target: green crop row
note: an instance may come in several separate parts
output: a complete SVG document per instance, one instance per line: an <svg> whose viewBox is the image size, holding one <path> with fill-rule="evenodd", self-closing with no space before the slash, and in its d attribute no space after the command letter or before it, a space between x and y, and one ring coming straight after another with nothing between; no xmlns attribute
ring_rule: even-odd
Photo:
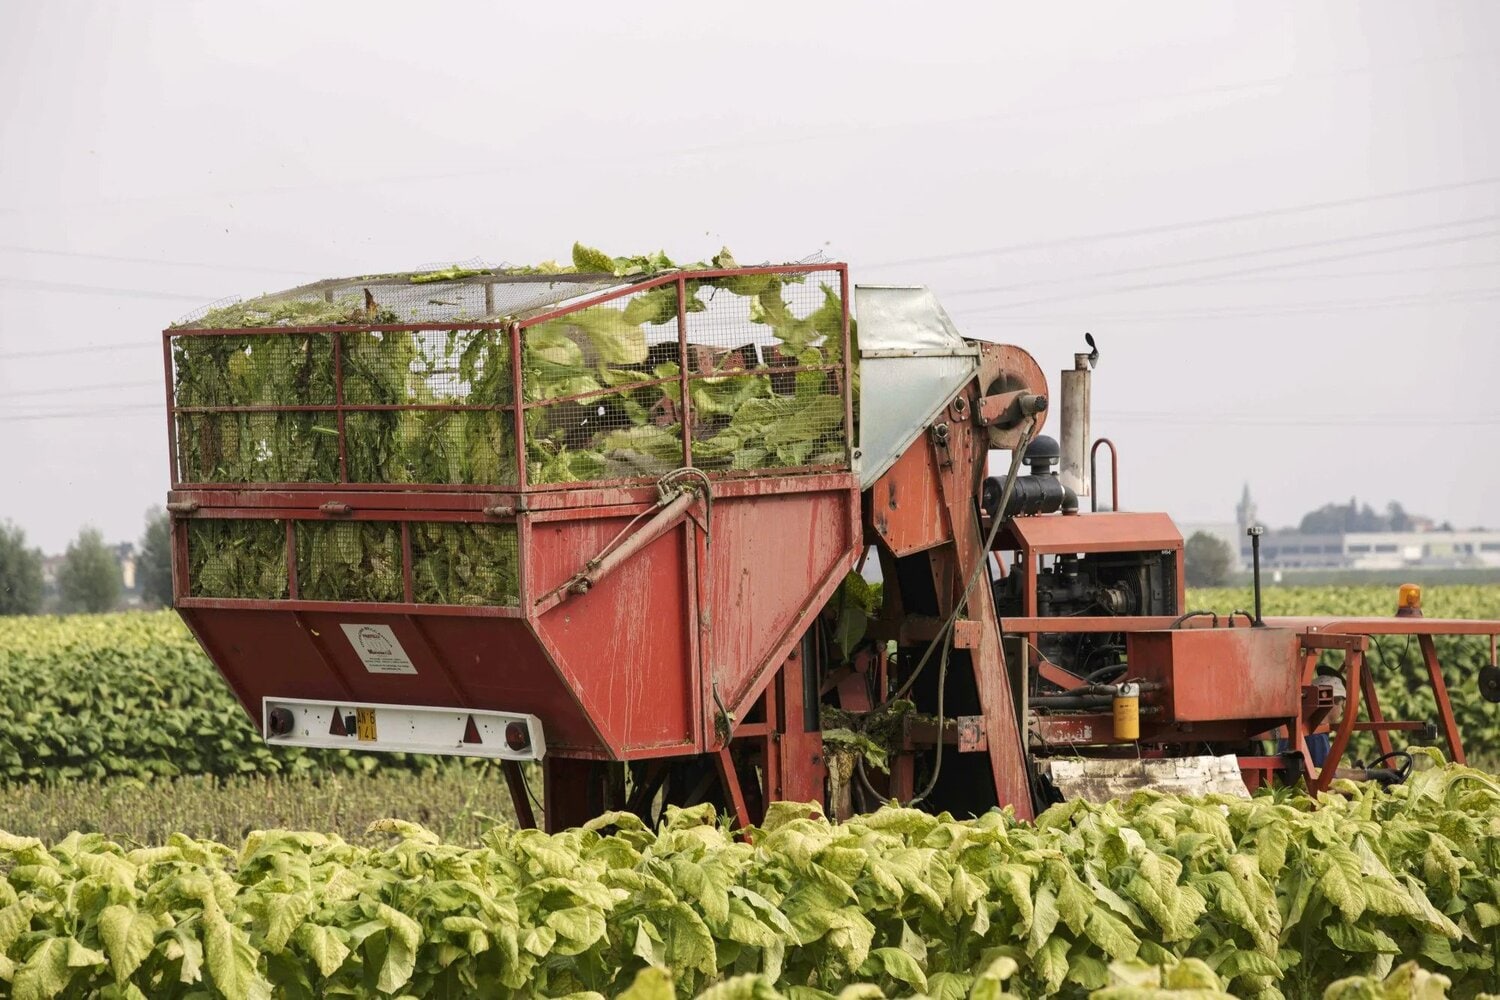
<svg viewBox="0 0 1500 1000"><path fill-rule="evenodd" d="M465 764L445 758L388 754L378 755L269 746L175 612L132 613L104 615L0 618L0 783L52 782L83 778L353 772L393 767L424 771Z"/></svg>
<svg viewBox="0 0 1500 1000"><path fill-rule="evenodd" d="M389 819L375 825L396 838L388 847L357 847L325 834L253 832L238 850L178 835L167 846L126 849L91 833L52 843L0 833L0 977L17 1000L65 996L243 998L347 996L600 998L662 996L665 982L682 997L721 985L711 996L827 998L863 982L856 996L1168 997L1314 998L1346 976L1387 976L1402 956L1442 970L1459 997L1500 988L1500 785L1485 774L1424 759L1409 782L1390 791L1342 781L1316 805L1296 793L1193 801L1141 792L1124 803L1058 805L1028 825L999 810L968 822L894 807L835 826L811 806L777 803L761 828L736 837L708 807L672 811L658 831L618 812L556 836L495 826L476 849L447 845L421 827ZM1433 982L1398 996L1441 996L1441 982ZM1132 962L1156 968L1160 994Z"/></svg>
<svg viewBox="0 0 1500 1000"><path fill-rule="evenodd" d="M116 776L272 774L337 771L368 771L384 765L420 771L447 765L435 758L270 748L175 614L164 612L54 618L0 618L0 782L13 783ZM1439 639L1438 650L1467 749L1476 760L1493 770L1500 741L1500 709L1479 697L1475 681L1479 667L1490 662L1486 638ZM1388 716L1435 720L1435 707L1416 644L1384 637L1369 656ZM1269 614L1391 614L1395 596L1392 588L1269 588L1264 595ZM1432 589L1425 597L1428 615L1500 619L1500 586L1461 586ZM1196 591L1190 605L1227 611L1250 604L1248 591ZM464 568L428 561L459 582ZM441 578L417 580L420 591L449 585Z"/></svg>

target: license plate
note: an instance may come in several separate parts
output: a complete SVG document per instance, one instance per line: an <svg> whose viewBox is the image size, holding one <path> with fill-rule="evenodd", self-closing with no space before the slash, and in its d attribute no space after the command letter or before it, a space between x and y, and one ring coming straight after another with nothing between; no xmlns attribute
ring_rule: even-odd
<svg viewBox="0 0 1500 1000"><path fill-rule="evenodd" d="M377 741L376 715L374 709L368 708L356 708L356 729L358 741Z"/></svg>

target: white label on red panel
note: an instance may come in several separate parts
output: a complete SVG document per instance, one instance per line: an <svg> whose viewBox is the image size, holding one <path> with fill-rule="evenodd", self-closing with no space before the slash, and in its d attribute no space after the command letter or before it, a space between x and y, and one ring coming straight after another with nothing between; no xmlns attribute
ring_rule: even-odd
<svg viewBox="0 0 1500 1000"><path fill-rule="evenodd" d="M372 625L340 624L354 649L369 672L384 674L416 674L417 670L388 625Z"/></svg>

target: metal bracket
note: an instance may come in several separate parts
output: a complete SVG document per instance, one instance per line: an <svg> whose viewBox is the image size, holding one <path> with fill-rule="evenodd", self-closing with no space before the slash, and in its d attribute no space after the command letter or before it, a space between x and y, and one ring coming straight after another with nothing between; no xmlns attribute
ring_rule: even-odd
<svg viewBox="0 0 1500 1000"><path fill-rule="evenodd" d="M324 701L268 697L263 700L263 732L269 745L403 752L513 760L540 760L546 752L541 721L535 715L462 708Z"/></svg>

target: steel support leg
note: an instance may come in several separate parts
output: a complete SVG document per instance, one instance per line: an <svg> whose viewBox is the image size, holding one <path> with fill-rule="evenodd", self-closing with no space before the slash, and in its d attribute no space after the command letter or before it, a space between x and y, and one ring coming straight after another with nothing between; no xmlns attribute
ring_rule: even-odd
<svg viewBox="0 0 1500 1000"><path fill-rule="evenodd" d="M1466 764L1466 758L1452 705L1436 654L1434 638L1430 635L1419 635L1418 640L1435 696L1441 724L1450 749L1450 758L1455 763Z"/></svg>

